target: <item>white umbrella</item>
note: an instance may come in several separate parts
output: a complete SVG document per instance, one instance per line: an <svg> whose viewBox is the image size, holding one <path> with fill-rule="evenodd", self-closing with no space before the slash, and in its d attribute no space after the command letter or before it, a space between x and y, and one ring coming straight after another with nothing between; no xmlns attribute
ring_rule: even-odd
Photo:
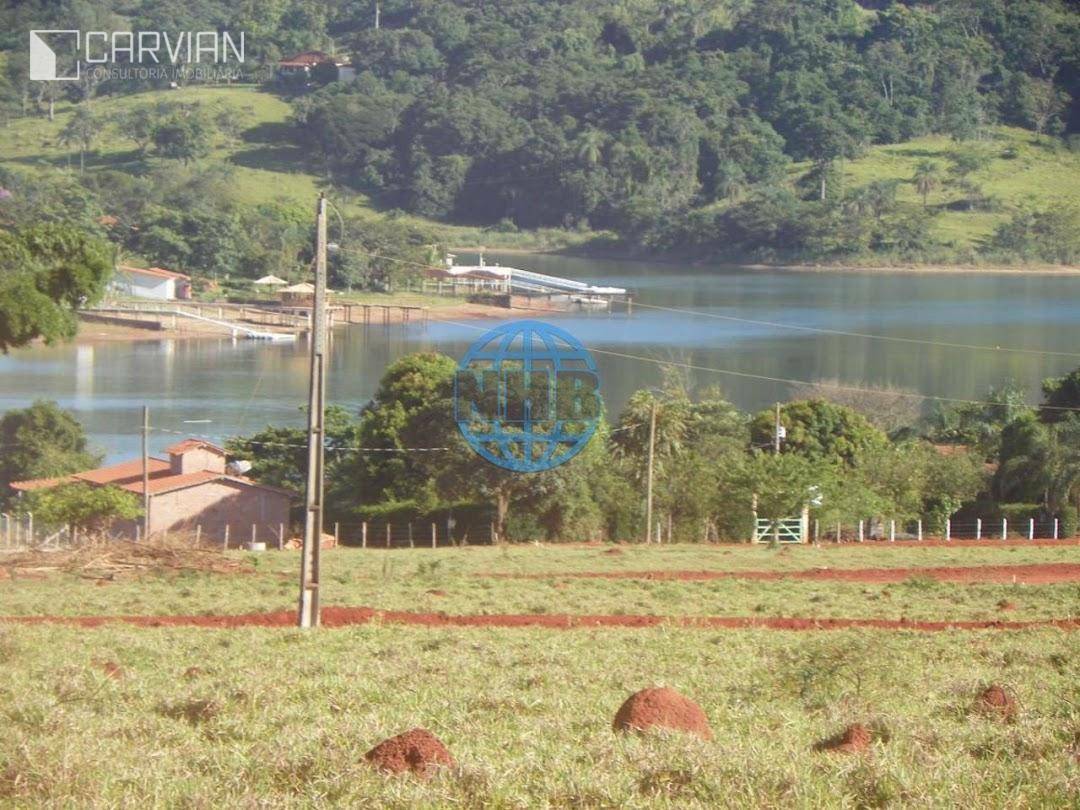
<svg viewBox="0 0 1080 810"><path fill-rule="evenodd" d="M273 275L268 275L254 281L253 284L258 285L274 286L287 285L288 282Z"/></svg>

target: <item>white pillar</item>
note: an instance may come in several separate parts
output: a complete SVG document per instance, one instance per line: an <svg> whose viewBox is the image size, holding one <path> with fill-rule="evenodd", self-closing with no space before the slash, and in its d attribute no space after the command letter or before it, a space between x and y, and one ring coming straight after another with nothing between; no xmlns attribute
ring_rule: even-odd
<svg viewBox="0 0 1080 810"><path fill-rule="evenodd" d="M864 521L860 520L858 524L858 542L864 542Z"/></svg>
<svg viewBox="0 0 1080 810"><path fill-rule="evenodd" d="M1029 519L1028 536L1029 541L1034 539L1034 526L1035 522L1033 517Z"/></svg>
<svg viewBox="0 0 1080 810"><path fill-rule="evenodd" d="M923 523L921 517L917 523L917 540L921 542L923 539Z"/></svg>
<svg viewBox="0 0 1080 810"><path fill-rule="evenodd" d="M949 542L951 538L951 519L947 518L945 522L945 541Z"/></svg>
<svg viewBox="0 0 1080 810"><path fill-rule="evenodd" d="M976 540L980 540L982 535L982 522L981 518L976 520Z"/></svg>
<svg viewBox="0 0 1080 810"><path fill-rule="evenodd" d="M1059 523L1058 518L1054 518L1053 525L1053 539L1055 540L1059 539Z"/></svg>
<svg viewBox="0 0 1080 810"><path fill-rule="evenodd" d="M890 536L889 538L890 542L895 542L895 520L890 520Z"/></svg>
<svg viewBox="0 0 1080 810"><path fill-rule="evenodd" d="M1008 523L1007 518L1003 518L1002 523L1002 533L1001 540L1007 540Z"/></svg>

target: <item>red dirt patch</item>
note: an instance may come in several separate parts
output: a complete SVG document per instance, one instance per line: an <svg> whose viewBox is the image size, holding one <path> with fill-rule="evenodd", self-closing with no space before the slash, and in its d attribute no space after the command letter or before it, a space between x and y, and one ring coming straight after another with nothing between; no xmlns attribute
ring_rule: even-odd
<svg viewBox="0 0 1080 810"><path fill-rule="evenodd" d="M862 618L738 617L671 617L648 615L497 614L463 615L378 610L366 607L327 607L322 609L321 625L330 628L377 622L432 627L483 627L567 629L590 628L644 628L668 625L706 629L832 630L854 628L925 631L966 630L1020 630L1045 627L1053 627L1064 630L1080 630L1080 618L1034 620L1026 621L986 620L929 621L925 620ZM90 616L30 616L0 617L0 623L36 624L49 623L91 628L118 623L150 628L186 626L219 629L242 627L294 627L297 613L290 611L228 615Z"/></svg>
<svg viewBox="0 0 1080 810"><path fill-rule="evenodd" d="M1004 687L995 684L987 687L979 696L975 707L982 713L1010 722L1016 719L1018 711L1018 705L1015 699Z"/></svg>
<svg viewBox="0 0 1080 810"><path fill-rule="evenodd" d="M744 571L678 570L587 572L564 572L548 574L483 574L479 576L509 579L578 578L583 579L635 579L666 581L703 581L731 578L762 580L800 579L804 580L841 581L886 584L903 582L912 578L928 578L943 582L972 583L1004 583L1049 584L1067 582L1080 582L1080 563L1046 563L1042 564L996 565L964 567L916 567L848 569L819 568L783 572L750 570Z"/></svg>
<svg viewBox="0 0 1080 810"><path fill-rule="evenodd" d="M870 746L873 736L871 731L866 725L855 723L850 725L841 732L833 736L820 741L814 746L814 750L841 753L860 753L866 751Z"/></svg>
<svg viewBox="0 0 1080 810"><path fill-rule="evenodd" d="M658 728L673 730L695 735L709 741L713 737L706 715L696 703L670 688L658 687L644 689L630 696L619 709L614 719L613 726L614 731L630 731L643 732Z"/></svg>
<svg viewBox="0 0 1080 810"><path fill-rule="evenodd" d="M1002 611L1012 611L1017 609L1016 604L1008 600L1002 599L997 604L998 609Z"/></svg>
<svg viewBox="0 0 1080 810"><path fill-rule="evenodd" d="M365 754L365 759L378 769L387 773L397 774L408 771L423 777L430 776L437 767L454 767L454 759L441 741L430 732L422 728L415 728L406 732L383 741Z"/></svg>

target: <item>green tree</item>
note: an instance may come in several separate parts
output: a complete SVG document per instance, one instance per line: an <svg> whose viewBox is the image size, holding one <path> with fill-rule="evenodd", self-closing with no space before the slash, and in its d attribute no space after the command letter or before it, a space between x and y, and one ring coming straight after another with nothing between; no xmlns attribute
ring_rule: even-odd
<svg viewBox="0 0 1080 810"><path fill-rule="evenodd" d="M10 410L0 416L0 504L12 497L10 485L14 481L58 477L93 468L100 462L101 457L90 451L83 428L70 412L63 410L54 402L39 400L27 408Z"/></svg>
<svg viewBox="0 0 1080 810"><path fill-rule="evenodd" d="M1039 414L1041 420L1047 423L1053 423L1063 421L1080 413L1080 368L1060 377L1045 379L1042 383L1044 402Z"/></svg>
<svg viewBox="0 0 1080 810"><path fill-rule="evenodd" d="M820 400L801 400L782 405L780 421L787 433L781 444L781 452L798 454L809 459L848 466L858 466L862 455L868 451L886 446L887 438L883 431L873 426L867 418L851 408ZM776 414L771 408L756 414L751 423L751 441L758 447L772 447Z"/></svg>
<svg viewBox="0 0 1080 810"><path fill-rule="evenodd" d="M88 533L105 531L116 520L134 520L142 515L142 510L137 496L116 486L98 486L80 482L72 482L29 492L25 499L25 508L32 513L41 524L55 527L64 526L73 532Z"/></svg>
<svg viewBox="0 0 1080 810"><path fill-rule="evenodd" d="M100 118L91 112L87 105L79 105L58 135L58 141L63 145L74 145L78 148L80 172L85 170L85 153L90 150L102 131L103 124Z"/></svg>
<svg viewBox="0 0 1080 810"><path fill-rule="evenodd" d="M77 328L76 310L101 298L112 270L111 251L107 243L72 225L42 224L15 231L0 231L0 351L6 352L40 338L50 342L75 336Z"/></svg>
<svg viewBox="0 0 1080 810"><path fill-rule="evenodd" d="M179 111L163 119L154 127L152 137L156 153L165 158L180 160L185 165L209 154L214 134L213 124L202 110L196 108Z"/></svg>
<svg viewBox="0 0 1080 810"><path fill-rule="evenodd" d="M917 192L923 198L923 206L927 208L928 196L942 184L942 175L940 167L936 162L928 160L922 160L917 166L912 180Z"/></svg>

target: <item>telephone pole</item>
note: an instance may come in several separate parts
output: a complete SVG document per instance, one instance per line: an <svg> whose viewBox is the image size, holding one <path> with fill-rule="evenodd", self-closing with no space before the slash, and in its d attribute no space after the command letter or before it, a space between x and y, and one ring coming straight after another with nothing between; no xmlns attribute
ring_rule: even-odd
<svg viewBox="0 0 1080 810"><path fill-rule="evenodd" d="M149 407L144 404L143 409L142 439L141 444L142 478L142 487L143 491L142 502L143 511L142 522L142 541L149 542L150 512L148 448L149 432Z"/></svg>
<svg viewBox="0 0 1080 810"><path fill-rule="evenodd" d="M653 496L653 482L654 460L656 417L656 402L653 398L650 410L650 419L647 476L646 511L646 522L645 543L651 542L652 530Z"/></svg>
<svg viewBox="0 0 1080 810"><path fill-rule="evenodd" d="M781 406L779 402L775 406L774 442L774 454L779 456L781 445L781 431L782 429L780 413L781 415Z"/></svg>
<svg viewBox="0 0 1080 810"><path fill-rule="evenodd" d="M298 624L302 629L318 627L320 618L319 595L320 554L323 523L325 381L327 270L327 216L325 195L320 195L317 206L316 230L315 290L313 302L309 380L308 419L308 465L307 469L305 522L301 566Z"/></svg>

